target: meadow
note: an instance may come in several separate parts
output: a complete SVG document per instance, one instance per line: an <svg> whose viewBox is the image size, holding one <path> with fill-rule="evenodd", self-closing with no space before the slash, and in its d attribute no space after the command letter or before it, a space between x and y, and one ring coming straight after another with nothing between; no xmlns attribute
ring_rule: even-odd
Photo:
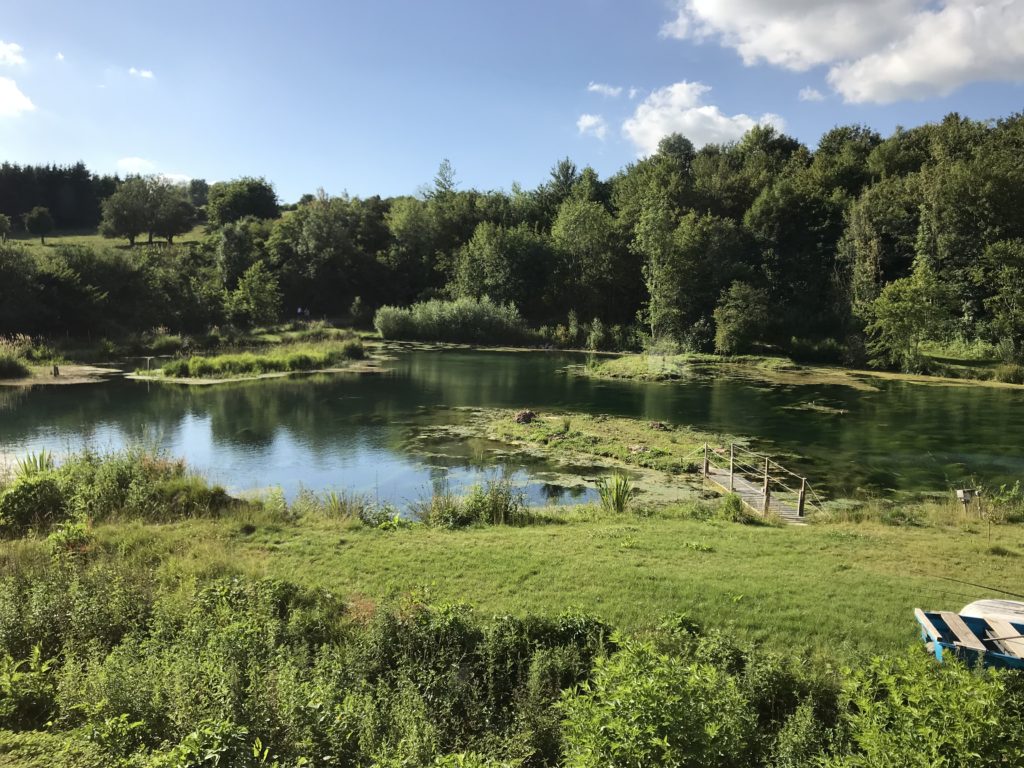
<svg viewBox="0 0 1024 768"><path fill-rule="evenodd" d="M916 641L911 607L955 607L981 594L965 584L984 572L991 587L1011 587L1024 577L1024 529L1016 523L1019 499L991 525L934 502L888 516L871 507L797 528L771 525L750 517L731 497L652 505L635 500L579 507L526 509L508 482L496 479L460 498L442 491L413 505L412 517L345 491L305 492L289 504L278 491L250 500L232 498L173 459L135 450L115 455L80 454L57 464L47 453L24 457L0 490L0 766L360 766L839 766L894 765L1005 766L1024 756L1024 684L1017 675L934 664Z"/></svg>

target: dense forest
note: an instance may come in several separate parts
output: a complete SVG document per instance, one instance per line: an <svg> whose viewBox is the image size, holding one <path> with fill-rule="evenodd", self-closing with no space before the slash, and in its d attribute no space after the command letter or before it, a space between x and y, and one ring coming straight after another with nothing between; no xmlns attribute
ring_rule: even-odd
<svg viewBox="0 0 1024 768"><path fill-rule="evenodd" d="M489 191L461 189L447 160L420 195L394 198L305 195L297 204L281 207L269 182L254 178L178 189L157 179L94 177L81 165L66 169L4 167L0 172L0 211L16 214L37 203L51 207L57 227L85 224L99 213L99 230L113 239L108 247L27 248L10 242L0 250L0 333L111 335L158 326L195 333L214 325L254 323L308 308L315 316L369 318L379 306L485 297L518 317L548 343L618 349L649 347L733 353L759 348L850 364L869 362L915 371L924 367L922 344L982 345L1017 375L1024 347L1024 115L977 122L952 113L939 123L898 130L887 138L864 126L837 127L823 135L814 150L770 127L755 127L736 143L697 148L681 134L664 137L657 152L605 179L565 158L554 165L548 180L536 188ZM168 244L198 216L209 223L201 243ZM153 245L116 246L148 231ZM68 210L62 191L71 189L76 203Z"/></svg>

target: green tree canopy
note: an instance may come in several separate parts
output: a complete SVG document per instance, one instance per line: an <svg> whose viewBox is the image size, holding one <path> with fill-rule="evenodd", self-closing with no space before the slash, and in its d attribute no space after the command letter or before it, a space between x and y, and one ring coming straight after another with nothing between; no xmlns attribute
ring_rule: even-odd
<svg viewBox="0 0 1024 768"><path fill-rule="evenodd" d="M137 237L141 234L148 231L151 217L150 186L146 179L140 176L133 176L124 180L117 190L103 202L100 232L105 238L126 238L130 245L134 245Z"/></svg>
<svg viewBox="0 0 1024 768"><path fill-rule="evenodd" d="M42 244L45 244L45 236L55 228L55 224L52 216L48 208L41 206L37 206L24 215L24 224L27 231L32 234L38 235Z"/></svg>
<svg viewBox="0 0 1024 768"><path fill-rule="evenodd" d="M226 312L233 322L245 327L274 323L280 319L281 309L281 295L277 279L269 270L264 262L260 261L250 266L238 281L236 289L228 294L226 300Z"/></svg>
<svg viewBox="0 0 1024 768"><path fill-rule="evenodd" d="M250 216L260 219L276 219L279 214L279 206L277 196L271 184L265 178L243 177L227 182L219 182L211 185L208 191L207 216L212 225L219 226Z"/></svg>

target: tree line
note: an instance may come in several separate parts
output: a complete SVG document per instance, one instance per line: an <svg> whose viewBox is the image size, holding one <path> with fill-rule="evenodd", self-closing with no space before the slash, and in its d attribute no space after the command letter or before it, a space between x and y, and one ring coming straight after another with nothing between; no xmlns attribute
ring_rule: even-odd
<svg viewBox="0 0 1024 768"><path fill-rule="evenodd" d="M175 311L153 320L184 330L198 321L225 322L226 299L242 282L272 300L270 315L301 306L320 316L346 316L357 298L359 311L426 300L487 297L497 304L511 304L534 327L594 323L617 329L614 346L654 345L667 348L733 353L761 347L851 362L874 361L910 370L924 366L923 345L953 340L986 345L1009 363L1024 358L1024 212L1018 203L1024 183L1024 115L980 122L952 114L940 122L897 131L887 138L864 126L840 126L826 132L813 149L770 127L755 127L737 142L696 147L683 135L668 135L655 153L605 179L565 158L555 164L548 179L535 188L492 191L459 188L452 164L444 161L432 183L417 195L391 198L307 195L283 215L272 186L258 177L211 185L206 191L207 236L200 245L140 250L15 256L8 247L3 260L30 260L37 277L91 260L145 283L146 308L137 324L159 314L160 272L169 272L204 310L179 318ZM173 240L172 226L153 224L154 218L184 216L190 192L150 179L128 179L101 204L104 233L133 241L142 232ZM0 320L2 330L50 330L53 324L17 310ZM148 199L151 212L125 227L120 203ZM83 285L108 299L118 286L99 275L78 273ZM55 315L55 300L46 295L39 316Z"/></svg>

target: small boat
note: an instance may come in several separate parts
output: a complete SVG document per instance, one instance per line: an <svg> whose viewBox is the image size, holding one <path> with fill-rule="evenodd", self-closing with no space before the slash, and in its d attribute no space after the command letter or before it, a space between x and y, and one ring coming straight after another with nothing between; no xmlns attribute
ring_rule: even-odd
<svg viewBox="0 0 1024 768"><path fill-rule="evenodd" d="M921 638L939 662L943 661L944 653L951 653L970 664L980 662L987 667L1017 669L1024 669L1024 603L1004 600L982 600L968 605L958 613L950 611L926 611L915 609L915 616L921 627Z"/></svg>

